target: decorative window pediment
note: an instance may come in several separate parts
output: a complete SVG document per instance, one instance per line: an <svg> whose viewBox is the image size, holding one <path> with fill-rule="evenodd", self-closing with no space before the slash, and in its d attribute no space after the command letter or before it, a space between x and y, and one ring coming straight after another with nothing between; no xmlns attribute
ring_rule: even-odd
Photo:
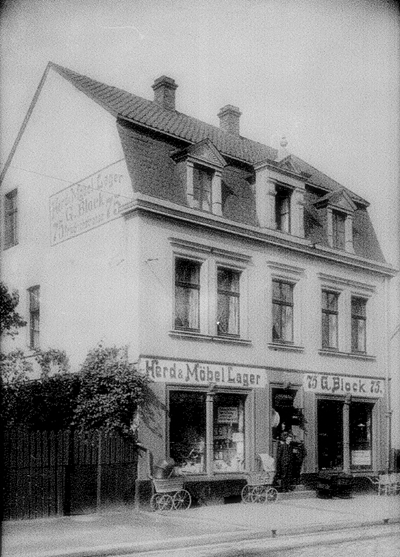
<svg viewBox="0 0 400 557"><path fill-rule="evenodd" d="M278 167L282 170L284 170L298 174L302 174L301 170L295 163L292 159L292 157L290 154L278 162Z"/></svg>
<svg viewBox="0 0 400 557"><path fill-rule="evenodd" d="M172 157L176 162L184 160L188 160L214 169L218 169L222 170L227 164L225 160L218 150L209 139L205 139L196 144L190 146L186 148L173 153Z"/></svg>
<svg viewBox="0 0 400 557"><path fill-rule="evenodd" d="M330 207L339 211L351 214L356 210L356 206L349 195L343 188L339 190L328 194L323 197L316 202L314 204L316 208Z"/></svg>

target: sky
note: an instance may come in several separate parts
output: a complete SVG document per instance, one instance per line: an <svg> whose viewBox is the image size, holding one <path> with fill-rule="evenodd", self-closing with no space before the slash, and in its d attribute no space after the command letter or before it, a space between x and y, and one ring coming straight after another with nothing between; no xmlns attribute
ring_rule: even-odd
<svg viewBox="0 0 400 557"><path fill-rule="evenodd" d="M371 202L369 211L387 262L400 268L400 74L400 22L397 2L381 0L2 0L0 16L0 163L4 165L47 64L51 61L98 80L153 100L152 84L158 76L168 75L177 81L177 110L218 126L217 112L227 103L241 109L241 134L276 148L284 135L288 142L288 150ZM400 309L391 316L391 331L397 330L400 317ZM393 293L400 295L400 280L398 276L393 281Z"/></svg>
<svg viewBox="0 0 400 557"><path fill-rule="evenodd" d="M399 15L395 3L382 0L44 0L9 0L2 3L0 23L0 113L1 119L0 160L4 164L48 61L52 61L103 82L151 99L153 80L163 74L174 78L178 85L177 110L218 126L218 110L226 104L237 105L241 111L241 134L276 148L282 136L287 138L289 150L371 202L370 212L387 260L399 267L399 244L394 240L400 236L399 211L399 110Z"/></svg>
<svg viewBox="0 0 400 557"><path fill-rule="evenodd" d="M288 140L288 150L371 202L370 213L387 261L400 267L400 191L399 178L400 156L400 20L397 3L384 0L3 0L0 16L0 162L4 164L48 62L52 61L105 83L116 86L149 99L153 99L152 82L164 73L177 81L177 110L219 126L217 115L222 105L233 104L241 109L241 135L278 148L282 135Z"/></svg>

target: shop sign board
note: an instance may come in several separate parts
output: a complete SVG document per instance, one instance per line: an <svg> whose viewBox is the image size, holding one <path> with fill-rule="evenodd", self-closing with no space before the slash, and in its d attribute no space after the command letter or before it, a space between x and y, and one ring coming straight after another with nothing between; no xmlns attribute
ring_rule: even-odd
<svg viewBox="0 0 400 557"><path fill-rule="evenodd" d="M106 223L120 216L120 207L132 198L132 192L129 187L129 180L125 164L122 160L114 163L86 178L61 190L53 195L49 199L50 227L50 237L51 245L55 245Z"/></svg>
<svg viewBox="0 0 400 557"><path fill-rule="evenodd" d="M160 360L149 358L142 358L139 362L139 371L155 382L176 383L187 385L205 385L214 384L218 386L231 387L262 388L266 388L267 380L266 372L262 369L218 364L214 364L191 361Z"/></svg>
<svg viewBox="0 0 400 557"><path fill-rule="evenodd" d="M338 375L320 374L305 374L303 381L303 386L305 391L312 392L319 394L326 394L345 395L358 396L368 398L382 398L384 395L384 380L374 379L362 377L354 377Z"/></svg>
<svg viewBox="0 0 400 557"><path fill-rule="evenodd" d="M371 458L371 450L353 450L351 453L351 462L353 466L371 466L372 461Z"/></svg>
<svg viewBox="0 0 400 557"><path fill-rule="evenodd" d="M238 407L218 407L218 411L217 418L218 423L237 423L239 420L239 416Z"/></svg>

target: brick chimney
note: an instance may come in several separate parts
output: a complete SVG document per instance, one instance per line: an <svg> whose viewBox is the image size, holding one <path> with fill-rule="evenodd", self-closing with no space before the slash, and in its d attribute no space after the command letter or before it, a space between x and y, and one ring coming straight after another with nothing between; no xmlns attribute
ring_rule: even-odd
<svg viewBox="0 0 400 557"><path fill-rule="evenodd" d="M155 80L152 86L154 93L154 101L162 107L169 110L175 110L175 91L178 87L173 79L169 77L165 76L161 76Z"/></svg>
<svg viewBox="0 0 400 557"><path fill-rule="evenodd" d="M227 132L232 134L239 135L240 133L240 126L239 122L241 114L239 108L232 105L227 105L222 108L218 114L218 116L220 119L220 129Z"/></svg>

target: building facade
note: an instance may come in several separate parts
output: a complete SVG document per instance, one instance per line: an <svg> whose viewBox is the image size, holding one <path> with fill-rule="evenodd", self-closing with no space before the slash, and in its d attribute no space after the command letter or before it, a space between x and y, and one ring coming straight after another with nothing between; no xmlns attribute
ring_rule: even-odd
<svg viewBox="0 0 400 557"><path fill-rule="evenodd" d="M180 113L176 108L176 82L165 75L153 82L154 99L147 100L49 63L2 176L2 277L9 287L19 289L21 311L29 325L14 341L3 339L3 350L22 346L29 358L37 348L63 348L77 365L98 342L128 346L130 358L150 379L159 403L151 416L141 415L138 439L149 449L155 461L171 457L192 481L211 484L241 479L256 466L257 454L274 454L283 432L291 430L307 449L302 471L306 475L325 470L342 470L362 477L387 468L390 419L388 344L388 283L394 272L382 255L368 213L368 202L288 152L285 139L276 150L240 136L240 109L229 104L219 111L219 128ZM148 481L146 458L142 458L138 481Z"/></svg>

